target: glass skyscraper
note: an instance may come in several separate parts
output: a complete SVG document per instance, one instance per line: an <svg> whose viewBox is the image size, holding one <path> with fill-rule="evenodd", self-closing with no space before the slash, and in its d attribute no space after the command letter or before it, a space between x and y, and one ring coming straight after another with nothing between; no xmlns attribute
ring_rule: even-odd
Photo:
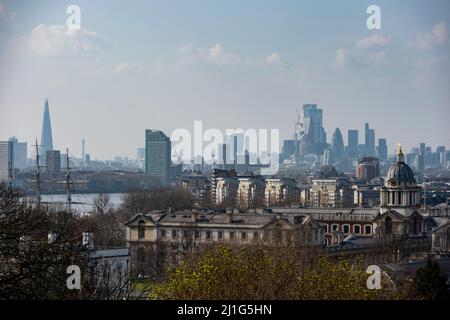
<svg viewBox="0 0 450 320"><path fill-rule="evenodd" d="M145 170L146 174L154 177L160 179L161 186L169 186L170 182L171 151L171 142L169 138L163 132L155 130L146 130L145 141Z"/></svg>
<svg viewBox="0 0 450 320"><path fill-rule="evenodd" d="M42 130L40 148L39 147L40 161L43 166L46 162L45 158L47 153L47 151L49 151L53 150L52 130L50 116L48 99L45 99L45 105L44 110Z"/></svg>

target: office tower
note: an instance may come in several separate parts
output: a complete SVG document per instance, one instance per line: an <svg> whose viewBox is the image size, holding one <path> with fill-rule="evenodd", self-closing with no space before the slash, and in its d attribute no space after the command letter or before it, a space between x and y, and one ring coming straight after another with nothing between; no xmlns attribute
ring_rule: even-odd
<svg viewBox="0 0 450 320"><path fill-rule="evenodd" d="M358 130L348 130L348 155L350 159L354 159L358 157Z"/></svg>
<svg viewBox="0 0 450 320"><path fill-rule="evenodd" d="M238 142L238 138L237 136L233 136L233 153L232 151L233 157L233 164L236 165L237 163L237 154Z"/></svg>
<svg viewBox="0 0 450 320"><path fill-rule="evenodd" d="M387 161L388 151L386 139L382 138L378 140L378 158L379 158L381 162L383 162Z"/></svg>
<svg viewBox="0 0 450 320"><path fill-rule="evenodd" d="M363 159L358 162L358 164L356 172L357 179L365 181L369 181L379 176L380 176L379 161L380 160L374 157L364 157Z"/></svg>
<svg viewBox="0 0 450 320"><path fill-rule="evenodd" d="M85 161L87 166L90 164L91 158L90 154L86 154L85 157Z"/></svg>
<svg viewBox="0 0 450 320"><path fill-rule="evenodd" d="M424 171L425 165L425 154L426 144L424 143L420 143L419 147L418 162L417 170L420 171Z"/></svg>
<svg viewBox="0 0 450 320"><path fill-rule="evenodd" d="M329 149L325 149L324 151L322 163L323 166L327 166L332 165L331 160L332 156L330 155L331 151Z"/></svg>
<svg viewBox="0 0 450 320"><path fill-rule="evenodd" d="M13 150L13 157L14 161L13 165L13 169L24 170L26 169L27 165L27 143L25 142L19 142L17 138L16 137L12 137L8 140L14 145L12 146Z"/></svg>
<svg viewBox="0 0 450 320"><path fill-rule="evenodd" d="M344 144L341 132L339 128L336 128L333 134L332 139L331 149L332 153L332 157L335 163L343 160L345 156L345 153Z"/></svg>
<svg viewBox="0 0 450 320"><path fill-rule="evenodd" d="M228 148L227 144L218 144L217 146L218 150L217 151L218 159L218 163L222 169L226 169L226 166L229 160L227 158L228 151L227 153Z"/></svg>
<svg viewBox="0 0 450 320"><path fill-rule="evenodd" d="M367 122L365 125L365 156L374 156L376 155L375 146L375 130L369 128L369 124Z"/></svg>
<svg viewBox="0 0 450 320"><path fill-rule="evenodd" d="M245 135L242 129L234 132L226 137L226 141L227 145L231 145L235 146L235 150L236 154L240 155L244 154L245 150Z"/></svg>
<svg viewBox="0 0 450 320"><path fill-rule="evenodd" d="M322 109L317 108L317 105L313 104L305 104L303 107L303 114L302 118L303 134L301 138L300 145L301 143L300 149L303 153L308 154L312 154L323 155L323 152L326 146L326 133L323 127L323 114Z"/></svg>
<svg viewBox="0 0 450 320"><path fill-rule="evenodd" d="M2 182L9 181L11 176L12 176L12 168L14 167L13 150L13 143L10 141L0 141L0 182Z"/></svg>
<svg viewBox="0 0 450 320"><path fill-rule="evenodd" d="M283 143L283 147L282 154L284 159L286 159L295 154L296 150L296 140L284 140Z"/></svg>
<svg viewBox="0 0 450 320"><path fill-rule="evenodd" d="M438 166L441 166L445 168L447 164L446 154L447 154L445 146L438 146L436 150L437 158L437 162Z"/></svg>
<svg viewBox="0 0 450 320"><path fill-rule="evenodd" d="M47 174L52 175L56 175L60 173L61 171L61 154L59 150L50 150L46 152L46 170Z"/></svg>
<svg viewBox="0 0 450 320"><path fill-rule="evenodd" d="M146 130L145 141L145 170L146 174L157 178L161 180L160 181L162 186L169 186L170 182L171 151L171 142L169 138L163 132L155 130Z"/></svg>
<svg viewBox="0 0 450 320"><path fill-rule="evenodd" d="M50 116L48 99L45 99L45 104L43 118L42 130L41 139L40 151L39 152L41 156L42 164L44 164L45 160L46 152L53 149L52 131L51 124Z"/></svg>
<svg viewBox="0 0 450 320"><path fill-rule="evenodd" d="M83 137L82 142L82 159L80 160L85 161L85 140Z"/></svg>

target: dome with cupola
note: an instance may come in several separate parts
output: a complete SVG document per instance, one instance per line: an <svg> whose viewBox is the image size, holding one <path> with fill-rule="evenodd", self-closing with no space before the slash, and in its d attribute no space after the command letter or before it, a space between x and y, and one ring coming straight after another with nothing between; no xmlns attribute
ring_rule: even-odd
<svg viewBox="0 0 450 320"><path fill-rule="evenodd" d="M389 170L385 180L391 184L407 184L411 183L415 184L416 182L413 171L404 161L404 154L400 145L397 156L397 161Z"/></svg>

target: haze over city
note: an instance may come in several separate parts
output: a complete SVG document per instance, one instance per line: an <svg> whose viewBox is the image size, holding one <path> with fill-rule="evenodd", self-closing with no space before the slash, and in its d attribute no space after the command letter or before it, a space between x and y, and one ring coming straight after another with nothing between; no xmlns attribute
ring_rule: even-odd
<svg viewBox="0 0 450 320"><path fill-rule="evenodd" d="M280 3L265 1L199 1L195 2L175 1L172 9L161 1L137 1L125 6L122 1L76 1L81 10L81 32L72 33L66 29L66 9L72 1L50 1L28 2L1 0L0 6L0 137L3 141L14 135L30 144L41 135L42 116L45 98L49 98L54 144L59 149L70 148L72 154L81 154L81 139L85 137L87 150L94 158L111 159L117 156L136 157L136 148L144 146L144 130L150 128L162 130L169 135L176 127L192 130L194 120L201 120L206 128L280 128L280 140L292 138L298 109L304 104L313 103L323 109L323 120L329 143L336 126L340 128L347 142L347 128L363 131L365 122L369 122L379 138L387 138L390 154L394 153L394 146L400 141L407 150L423 141L434 148L440 145L450 146L450 130L448 126L450 93L448 89L450 80L448 26L450 15L450 3L446 1L410 1L406 2L378 1L382 14L382 30L371 31L366 28L366 9L370 1L309 2L287 1Z"/></svg>

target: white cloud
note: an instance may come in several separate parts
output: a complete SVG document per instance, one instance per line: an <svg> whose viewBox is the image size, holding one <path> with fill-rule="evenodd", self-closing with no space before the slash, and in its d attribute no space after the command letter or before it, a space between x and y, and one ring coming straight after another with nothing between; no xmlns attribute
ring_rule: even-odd
<svg viewBox="0 0 450 320"><path fill-rule="evenodd" d="M280 53L274 52L267 57L265 61L268 64L277 64L281 62L281 58L279 54Z"/></svg>
<svg viewBox="0 0 450 320"><path fill-rule="evenodd" d="M221 44L214 44L211 48L207 49L201 48L194 48L191 44L187 44L182 46L178 49L178 62L184 64L191 64L197 61L201 61L217 65L235 65L240 64L242 60L239 54L225 52Z"/></svg>
<svg viewBox="0 0 450 320"><path fill-rule="evenodd" d="M439 22L438 24L434 25L431 31L423 33L424 32L417 32L415 46L423 50L428 50L435 46L442 46L447 42L448 38L448 33L447 26L445 22Z"/></svg>
<svg viewBox="0 0 450 320"><path fill-rule="evenodd" d="M356 47L361 49L362 48L369 48L375 46L385 46L389 44L391 40L389 37L377 34L373 34L373 35L361 39L357 42Z"/></svg>
<svg viewBox="0 0 450 320"><path fill-rule="evenodd" d="M127 62L122 62L118 64L111 66L111 69L115 75L120 75L133 73L135 74L139 74L143 72L143 68L141 65L129 63Z"/></svg>
<svg viewBox="0 0 450 320"><path fill-rule="evenodd" d="M82 29L80 30L70 30L63 26L47 26L42 24L35 27L32 31L30 35L22 39L17 43L21 49L27 50L27 52L43 56L85 56L103 54L111 47L115 44L109 40L102 37L95 32Z"/></svg>
<svg viewBox="0 0 450 320"><path fill-rule="evenodd" d="M345 66L381 66L386 65L390 63L390 61L385 52L386 51L380 51L368 53L363 52L355 50L341 48L336 51L336 55L334 63L335 66L341 68Z"/></svg>

